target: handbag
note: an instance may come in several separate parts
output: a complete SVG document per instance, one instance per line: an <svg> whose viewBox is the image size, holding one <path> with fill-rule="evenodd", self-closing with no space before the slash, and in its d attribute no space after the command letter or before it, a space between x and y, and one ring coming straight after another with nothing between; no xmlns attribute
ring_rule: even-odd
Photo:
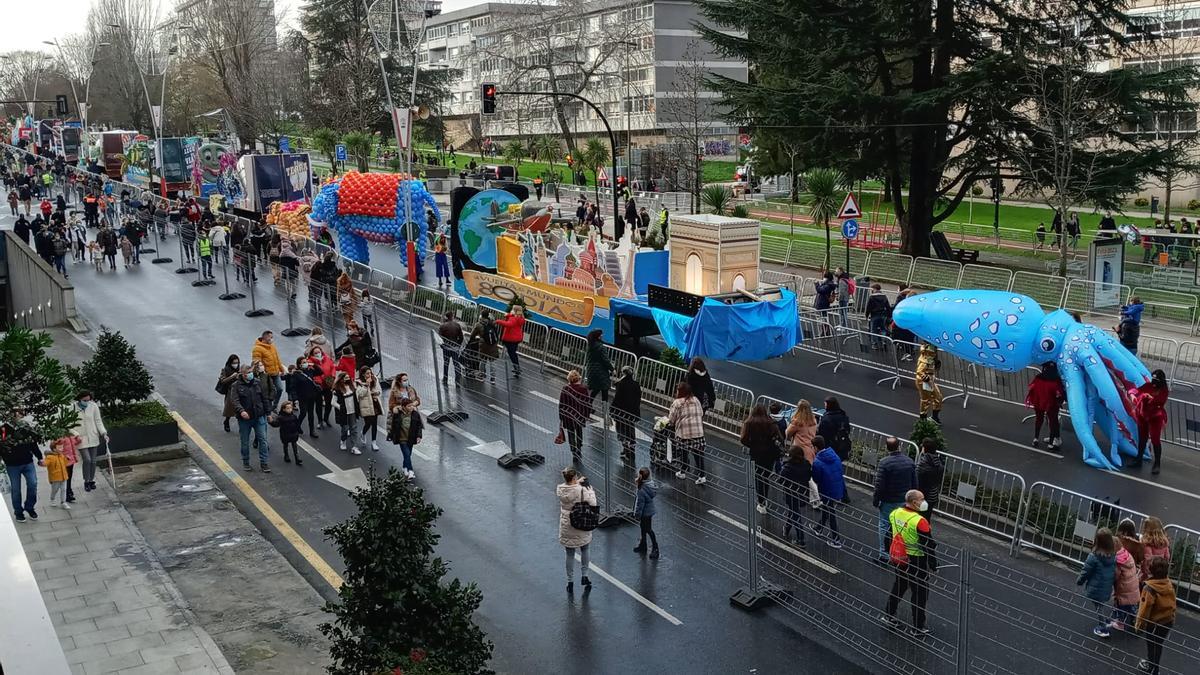
<svg viewBox="0 0 1200 675"><path fill-rule="evenodd" d="M572 507L569 516L570 525L575 529L582 531L591 531L597 529L599 522L599 507L588 504L584 500L584 487L580 485L580 498Z"/></svg>
<svg viewBox="0 0 1200 675"><path fill-rule="evenodd" d="M820 508L822 504L818 487L814 480L810 478L808 483L809 493L809 504L812 508L816 509Z"/></svg>

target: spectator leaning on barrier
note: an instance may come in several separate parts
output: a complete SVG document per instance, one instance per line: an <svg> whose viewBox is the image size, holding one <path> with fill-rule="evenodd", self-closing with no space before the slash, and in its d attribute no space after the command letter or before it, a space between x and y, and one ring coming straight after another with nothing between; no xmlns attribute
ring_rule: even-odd
<svg viewBox="0 0 1200 675"><path fill-rule="evenodd" d="M1093 548L1086 560L1083 568L1076 581L1077 585L1084 587L1084 594L1091 602L1096 612L1097 622L1092 632L1097 637L1108 638L1110 634L1108 628L1108 614L1107 606L1113 594L1116 569L1115 544L1113 536L1107 528L1100 528L1095 534Z"/></svg>
<svg viewBox="0 0 1200 675"><path fill-rule="evenodd" d="M1159 666L1165 641L1175 621L1177 612L1175 586L1168 577L1170 564L1165 558L1156 558L1151 562L1149 570L1150 576L1143 585L1136 620L1136 629L1145 636L1147 647L1147 658L1137 663L1140 671L1155 674L1159 673Z"/></svg>
<svg viewBox="0 0 1200 675"><path fill-rule="evenodd" d="M921 443L921 453L916 465L917 487L924 495L930 507L924 514L927 520L932 520L932 516L940 501L940 493L945 473L944 456L940 453L937 441L932 438L924 438Z"/></svg>
<svg viewBox="0 0 1200 675"><path fill-rule="evenodd" d="M708 373L705 362L700 357L694 357L689 365L686 377L693 394L700 402L703 409L706 412L715 406L716 398L715 389L711 375Z"/></svg>
<svg viewBox="0 0 1200 675"><path fill-rule="evenodd" d="M912 459L902 452L899 438L889 436L886 440L887 455L879 462L874 482L873 505L878 509L879 561L886 563L888 559L888 549L891 538L890 514L904 505L907 493L917 487L916 468Z"/></svg>
<svg viewBox="0 0 1200 675"><path fill-rule="evenodd" d="M589 332L587 336L587 356L585 370L587 387L592 398L599 394L604 402L609 400L609 390L611 386L611 376L613 368L602 338L603 333L599 328Z"/></svg>
<svg viewBox="0 0 1200 675"><path fill-rule="evenodd" d="M751 459L755 465L755 485L757 500L756 510L761 514L766 514L770 483L776 464L780 461L783 442L783 435L775 421L771 418L765 406L761 403L755 404L742 426L740 437L741 444L746 448Z"/></svg>
<svg viewBox="0 0 1200 675"><path fill-rule="evenodd" d="M633 463L636 446L636 423L640 420L642 392L633 367L627 365L622 367L620 375L616 382L611 409L611 415L614 421L618 439L622 448L621 452L623 461Z"/></svg>
<svg viewBox="0 0 1200 675"><path fill-rule="evenodd" d="M676 387L675 397L668 412L668 424L674 427L674 441L673 446L678 452L678 457L681 467L675 477L682 480L688 478L689 462L689 453L694 459L698 476L695 481L696 485L702 485L707 482L704 458L704 444L703 407L687 382L679 382Z"/></svg>
<svg viewBox="0 0 1200 675"><path fill-rule="evenodd" d="M911 590L912 631L919 636L930 633L926 623L926 609L929 587L928 578L938 567L935 555L936 543L933 537L930 523L924 514L928 512L929 505L921 491L913 489L905 494L904 503L889 514L889 529L891 536L889 559L894 566L894 580L883 621L894 628L900 624L895 617L900 601Z"/></svg>
<svg viewBox="0 0 1200 675"><path fill-rule="evenodd" d="M443 321L438 328L438 333L442 341L442 383L447 385L450 365L454 365L455 383L459 387L463 376L462 367L461 352L463 348L464 334L462 327L457 321L453 312L445 312Z"/></svg>
<svg viewBox="0 0 1200 675"><path fill-rule="evenodd" d="M1114 608L1108 628L1122 631L1132 627L1139 601L1138 567L1132 553L1124 547L1122 537L1118 536L1113 538L1116 548L1116 559L1114 589Z"/></svg>
<svg viewBox="0 0 1200 675"><path fill-rule="evenodd" d="M787 459L781 463L779 470L779 480L784 493L786 516L784 531L784 539L790 541L792 532L795 531L795 543L803 549L806 545L802 512L803 502L819 499L819 495L810 494L813 473L811 464L803 448L793 444L788 451Z"/></svg>
<svg viewBox="0 0 1200 675"><path fill-rule="evenodd" d="M892 309L887 297L883 292L880 284L874 282L871 286L871 291L868 297L865 308L865 314L868 319L872 336L872 348L879 349L885 346L883 339L887 334L887 325Z"/></svg>
<svg viewBox="0 0 1200 675"><path fill-rule="evenodd" d="M1171 559L1171 543L1159 518L1151 516L1143 521L1140 539L1143 554L1140 569L1140 581L1144 582L1150 577L1150 566L1155 558L1163 558L1169 563Z"/></svg>
<svg viewBox="0 0 1200 675"><path fill-rule="evenodd" d="M818 433L818 424L811 405L807 399L800 399L785 430L785 437L791 448L799 448L810 464L814 461L816 452L812 445L812 441Z"/></svg>
<svg viewBox="0 0 1200 675"><path fill-rule="evenodd" d="M816 435L823 437L835 451L843 462L849 458L852 447L851 434L852 426L847 413L841 408L839 400L833 396L827 396L824 402L825 407L819 424L816 430Z"/></svg>

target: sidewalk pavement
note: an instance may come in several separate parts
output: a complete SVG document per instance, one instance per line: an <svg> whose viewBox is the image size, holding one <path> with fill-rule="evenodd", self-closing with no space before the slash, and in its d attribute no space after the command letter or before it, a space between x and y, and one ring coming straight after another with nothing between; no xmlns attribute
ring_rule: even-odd
<svg viewBox="0 0 1200 675"><path fill-rule="evenodd" d="M44 468L38 467L38 520L18 524L20 537L72 672L79 675L166 675L180 673L217 673L233 675L233 670L209 634L199 626L172 581L116 496L108 476L98 471L95 492L83 492L81 476L76 476L77 500L69 511L49 503L50 487Z"/></svg>

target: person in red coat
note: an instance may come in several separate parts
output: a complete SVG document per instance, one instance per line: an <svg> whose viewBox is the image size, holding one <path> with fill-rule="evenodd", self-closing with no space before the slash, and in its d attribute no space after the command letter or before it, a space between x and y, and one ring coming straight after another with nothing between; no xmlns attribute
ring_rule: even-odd
<svg viewBox="0 0 1200 675"><path fill-rule="evenodd" d="M1043 421L1048 422L1050 436L1047 439L1047 447L1053 450L1061 447L1059 412L1065 398L1065 390L1055 362L1049 361L1044 363L1041 370L1030 382L1025 403L1035 411L1035 434L1032 444L1035 448L1040 447L1040 437Z"/></svg>
<svg viewBox="0 0 1200 675"><path fill-rule="evenodd" d="M495 320L495 324L501 327L500 341L504 344L513 367L513 377L520 377L520 367L518 355L518 349L524 338L523 327L525 321L523 305L515 304L503 318Z"/></svg>
<svg viewBox="0 0 1200 675"><path fill-rule="evenodd" d="M1147 440L1152 444L1154 458L1151 474L1159 474L1162 452L1161 435L1167 421L1165 407L1169 397L1169 389L1165 372L1159 368L1152 372L1151 380L1131 393L1135 406L1134 415L1138 429L1138 457L1130 466L1139 467L1146 455Z"/></svg>
<svg viewBox="0 0 1200 675"><path fill-rule="evenodd" d="M558 414L562 433L569 446L576 468L580 468L582 461L582 441L584 428L590 419L592 412L592 397L587 387L582 384L582 377L578 371L572 370L567 374L567 383L560 391Z"/></svg>

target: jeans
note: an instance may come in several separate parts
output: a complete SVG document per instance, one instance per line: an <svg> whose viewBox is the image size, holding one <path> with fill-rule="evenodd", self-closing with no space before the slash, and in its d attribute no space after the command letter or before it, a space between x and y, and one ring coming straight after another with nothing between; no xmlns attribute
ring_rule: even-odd
<svg viewBox="0 0 1200 675"><path fill-rule="evenodd" d="M840 541L840 536L837 521L836 511L838 507L838 502L829 497L820 497L822 505L819 526L824 527L827 523L831 532L830 539L833 541Z"/></svg>
<svg viewBox="0 0 1200 675"><path fill-rule="evenodd" d="M316 421L316 406L319 399L307 399L299 401L299 421L302 426L305 420L307 420L310 435L315 435L314 425Z"/></svg>
<svg viewBox="0 0 1200 675"><path fill-rule="evenodd" d="M706 476L705 469L704 451L705 441L703 437L688 439L676 439L674 445L678 452L678 459L680 462L684 473L689 472L690 467L688 459L689 452L694 460L699 478Z"/></svg>
<svg viewBox="0 0 1200 675"><path fill-rule="evenodd" d="M640 528L640 536L639 547L644 548L647 536L650 538L651 544L654 549L658 548L657 538L652 528L652 520L653 516L641 516L639 520Z"/></svg>
<svg viewBox="0 0 1200 675"><path fill-rule="evenodd" d="M1097 621L1096 628L1102 630L1106 630L1109 622L1110 613L1107 604L1103 602L1092 600L1091 602L1095 611Z"/></svg>
<svg viewBox="0 0 1200 675"><path fill-rule="evenodd" d="M274 394L272 400L272 409L277 408L280 400L284 392L282 378L280 374L272 374L267 376L271 379L274 390Z"/></svg>
<svg viewBox="0 0 1200 675"><path fill-rule="evenodd" d="M400 442L398 445L402 453L403 458L402 465L405 470L413 471L413 466L411 461L413 449L412 444L407 442Z"/></svg>
<svg viewBox="0 0 1200 675"><path fill-rule="evenodd" d="M578 550L581 560L581 575L585 577L589 574L589 555L588 551L589 545L585 545L576 549L575 548L565 547L565 561L566 577L568 582L573 582L575 554Z"/></svg>
<svg viewBox="0 0 1200 675"><path fill-rule="evenodd" d="M755 460L755 486L758 505L765 505L768 499L770 484L774 472L773 469L774 463L770 462L765 464Z"/></svg>
<svg viewBox="0 0 1200 675"><path fill-rule="evenodd" d="M1159 663L1161 659L1163 651L1163 645L1174 623L1168 623L1166 624L1150 624L1145 632L1146 637L1147 655L1147 660L1151 665L1149 672L1155 674L1159 673Z"/></svg>
<svg viewBox="0 0 1200 675"><path fill-rule="evenodd" d="M916 629L924 628L926 623L926 606L928 598L928 561L925 555L912 555L908 564L896 566L894 581L886 608L887 616L895 616L899 604L904 595L911 589L912 624Z"/></svg>
<svg viewBox="0 0 1200 675"><path fill-rule="evenodd" d="M27 511L34 511L37 501L37 480L35 463L31 462L23 465L6 465L6 470L10 481L11 501L13 507L14 515L21 516ZM20 480L24 477L26 493L22 503L22 488Z"/></svg>
<svg viewBox="0 0 1200 675"><path fill-rule="evenodd" d="M203 277L209 277L213 276L212 271L212 256L200 256L201 268L201 273Z"/></svg>
<svg viewBox="0 0 1200 675"><path fill-rule="evenodd" d="M344 422L340 423L340 440L344 443L349 440L349 447L356 447L360 444L359 425L359 417L352 414L346 414Z"/></svg>
<svg viewBox="0 0 1200 675"><path fill-rule="evenodd" d="M78 453L82 464L83 480L87 483L94 482L96 467L96 454L97 446L83 447L78 448Z"/></svg>
<svg viewBox="0 0 1200 675"><path fill-rule="evenodd" d="M870 319L870 330L873 336L872 341L873 346L879 347L885 345L883 337L887 336L887 315L873 315Z"/></svg>
<svg viewBox="0 0 1200 675"><path fill-rule="evenodd" d="M462 366L458 346L454 348L442 347L442 379L447 380L450 364L453 363L455 376L456 380L461 379L462 375Z"/></svg>
<svg viewBox="0 0 1200 675"><path fill-rule="evenodd" d="M248 466L250 462L250 436L253 431L259 452L259 458L260 464L264 465L268 464L269 451L267 431L268 424L265 415L248 420L244 420L239 415L237 419L239 428L241 456L244 465Z"/></svg>
<svg viewBox="0 0 1200 675"><path fill-rule="evenodd" d="M514 369L514 372L519 373L520 368L518 354L518 348L521 343L505 341L504 344Z"/></svg>
<svg viewBox="0 0 1200 675"><path fill-rule="evenodd" d="M54 269L65 276L67 276L67 272L65 264L65 255L59 255L55 254L53 259L54 261Z"/></svg>
<svg viewBox="0 0 1200 675"><path fill-rule="evenodd" d="M879 507L878 533L879 535L879 557L885 559L889 559L889 550L892 537L890 519L890 514L896 509L904 506L904 502L882 502Z"/></svg>

